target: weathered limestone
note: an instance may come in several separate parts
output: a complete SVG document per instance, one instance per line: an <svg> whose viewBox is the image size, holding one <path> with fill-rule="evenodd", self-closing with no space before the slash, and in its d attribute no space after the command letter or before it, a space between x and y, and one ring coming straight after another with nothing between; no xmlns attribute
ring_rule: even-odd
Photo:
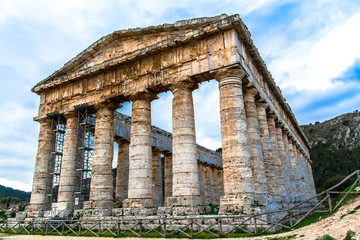
<svg viewBox="0 0 360 240"><path fill-rule="evenodd" d="M220 201L220 214L228 211L239 212L246 211L254 204L254 185L251 164L250 150L244 106L242 88L242 80L245 76L245 72L238 68L220 70L215 77L219 81L221 129L224 176L224 195Z"/></svg>
<svg viewBox="0 0 360 240"><path fill-rule="evenodd" d="M162 177L163 179L162 173L161 154L161 152L154 150L153 149L152 160L152 174L153 192L153 196L154 206L157 207L163 206L163 186Z"/></svg>
<svg viewBox="0 0 360 240"><path fill-rule="evenodd" d="M287 154L285 150L284 139L283 137L282 126L281 124L276 124L276 132L279 150L280 157L281 161L281 167L282 165L281 171L282 169L281 174L283 176L285 191L286 189L286 197L292 196L291 195L292 191L293 191L291 183L287 161Z"/></svg>
<svg viewBox="0 0 360 240"><path fill-rule="evenodd" d="M172 155L168 153L164 155L165 160L164 165L164 175L165 173L164 179L165 177L164 184L164 200L167 206L166 198L173 196L172 195Z"/></svg>
<svg viewBox="0 0 360 240"><path fill-rule="evenodd" d="M117 140L118 146L117 170L116 179L115 192L115 196L116 204L120 206L122 206L124 200L128 198L128 187L129 165L129 142L124 140Z"/></svg>
<svg viewBox="0 0 360 240"><path fill-rule="evenodd" d="M261 141L263 151L263 155L265 170L265 175L266 175L268 191L271 196L278 196L279 194L278 187L277 189L275 178L274 163L272 154L272 150L269 130L266 110L268 106L268 104L260 102L256 104L260 131Z"/></svg>
<svg viewBox="0 0 360 240"><path fill-rule="evenodd" d="M212 202L214 205L218 205L220 202L219 188L218 177L218 170L215 168L210 168L211 178L212 196L213 197Z"/></svg>
<svg viewBox="0 0 360 240"><path fill-rule="evenodd" d="M277 187L277 191L280 196L286 196L286 191L284 185L284 179L282 173L282 168L279 149L276 132L275 119L276 118L275 114L271 113L269 113L268 115L267 113L268 119L269 135L270 137L272 154L274 163L274 168L275 182Z"/></svg>
<svg viewBox="0 0 360 240"><path fill-rule="evenodd" d="M129 177L128 199L124 200L124 207L153 207L154 205L153 197L152 168L152 158L151 135L151 101L156 99L156 95L145 92L136 95L132 97L132 110L131 129L130 152Z"/></svg>
<svg viewBox="0 0 360 240"><path fill-rule="evenodd" d="M112 164L113 158L114 136L114 112L117 107L114 102L107 102L96 105L96 109L97 110L96 117L95 133L92 168L92 172L90 194L91 207L97 209L108 209L112 207L113 195L113 185Z"/></svg>
<svg viewBox="0 0 360 240"><path fill-rule="evenodd" d="M268 191L267 187L267 183L264 164L262 144L260 135L259 126L259 122L257 116L255 97L258 93L255 87L251 86L244 89L244 101L246 116L249 137L251 160L253 177L256 197L259 205L266 205L266 196Z"/></svg>
<svg viewBox="0 0 360 240"><path fill-rule="evenodd" d="M71 202L73 197L74 184L79 184L74 182L75 180L76 143L77 137L77 131L78 115L76 111L70 112L65 114L66 122L65 139L63 149L63 154L62 161L60 178L58 194L58 203L63 202Z"/></svg>
<svg viewBox="0 0 360 240"><path fill-rule="evenodd" d="M161 214L197 214L207 212L202 204L209 203L218 204L220 196L220 213L236 214L275 210L280 200L299 196L304 197L315 191L312 178L308 143L292 112L272 78L251 39L250 34L238 15L229 16L225 15L184 21L147 28L117 31L100 39L47 78L37 84L32 90L41 97L37 120L41 122L39 144L30 209L43 210L50 199L47 190L56 191L56 187L51 189L53 179L50 175L57 171L61 158L59 151L55 163L49 146L51 131L47 116L63 116L78 109L91 112L91 117L82 119L78 124L69 116L58 200L61 204L76 200L89 212L101 216L111 214L113 195L112 169L113 141L128 141L119 143L118 166L115 194L116 205L128 208L122 213L146 215L157 212ZM194 114L192 91L201 83L215 78L219 83L222 148L223 154L222 159L215 153L196 145ZM173 91L173 134L151 126L151 102L159 93ZM83 135L92 143L87 146L77 148L85 154L76 154L75 126L87 133L93 133L94 117L93 107L97 110L94 145L93 136ZM114 114L115 106L113 102L124 102L133 101L131 126L129 117L119 118L120 114ZM74 178L79 179L79 172L85 172L86 176L81 182L87 191L73 192ZM87 189L91 183L90 201L85 203L89 196ZM92 179L88 173L92 157ZM160 159L160 153L165 155L164 167ZM87 162L86 169L79 164L82 160ZM63 131L57 141L63 143ZM156 209L165 202L166 207ZM275 126L275 118L281 127ZM160 152L153 154L152 148Z"/></svg>
<svg viewBox="0 0 360 240"><path fill-rule="evenodd" d="M34 173L32 191L30 202L31 207L27 209L28 215L32 216L37 215L39 211L43 211L49 206L46 206L47 202L46 201L46 183L49 176L47 175L49 150L50 145L51 131L51 126L52 120L49 118L45 118L37 121L41 124L40 127L37 152Z"/></svg>
<svg viewBox="0 0 360 240"><path fill-rule="evenodd" d="M199 179L200 191L200 195L201 199L205 199L205 189L204 172L204 168L203 164L199 163L198 166ZM205 204L205 201L204 202Z"/></svg>
<svg viewBox="0 0 360 240"><path fill-rule="evenodd" d="M197 86L190 82L182 82L177 84L172 88L173 98L173 122L172 126L173 130L173 188L172 197L167 200L169 205L176 206L180 205L183 206L196 206L202 203L200 196L200 190L196 147L195 126L192 92Z"/></svg>
<svg viewBox="0 0 360 240"><path fill-rule="evenodd" d="M204 179L205 197L205 203L206 205L211 204L213 204L212 188L211 179L211 175L210 170L208 166L205 166L204 169Z"/></svg>
<svg viewBox="0 0 360 240"><path fill-rule="evenodd" d="M297 197L296 187L295 182L295 178L293 169L292 165L291 150L289 144L288 132L287 130L283 130L283 135L284 149L286 154L286 158L285 158L289 176L291 185L291 195L288 196L292 198L294 198L293 199Z"/></svg>

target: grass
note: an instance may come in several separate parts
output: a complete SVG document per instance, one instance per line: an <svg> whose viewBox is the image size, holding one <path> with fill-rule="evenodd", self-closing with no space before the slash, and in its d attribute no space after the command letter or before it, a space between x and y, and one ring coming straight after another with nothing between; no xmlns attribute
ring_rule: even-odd
<svg viewBox="0 0 360 240"><path fill-rule="evenodd" d="M316 239L317 240L337 240L329 235L325 235Z"/></svg>

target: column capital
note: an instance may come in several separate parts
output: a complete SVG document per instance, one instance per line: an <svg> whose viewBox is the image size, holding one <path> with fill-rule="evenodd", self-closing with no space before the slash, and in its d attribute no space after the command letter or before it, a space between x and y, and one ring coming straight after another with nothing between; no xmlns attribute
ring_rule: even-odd
<svg viewBox="0 0 360 240"><path fill-rule="evenodd" d="M231 77L236 77L240 79L238 80L241 80L248 75L246 73L242 68L237 67L239 68L223 68L217 71L217 72L215 75L215 79L221 83L224 78Z"/></svg>
<svg viewBox="0 0 360 240"><path fill-rule="evenodd" d="M256 96L259 92L254 85L249 85L247 84L244 89L244 99L246 100L250 100L255 102L255 98Z"/></svg>
<svg viewBox="0 0 360 240"><path fill-rule="evenodd" d="M272 120L276 120L277 118L276 114L271 110L270 110L266 113L268 113L267 116L268 118Z"/></svg>
<svg viewBox="0 0 360 240"><path fill-rule="evenodd" d="M36 119L36 121L40 123L42 125L51 124L52 120L52 118L48 117L43 117L45 118Z"/></svg>
<svg viewBox="0 0 360 240"><path fill-rule="evenodd" d="M173 94L179 90L182 89L186 89L192 91L198 88L198 83L195 82L190 79L187 80L179 81L171 85L170 90Z"/></svg>
<svg viewBox="0 0 360 240"><path fill-rule="evenodd" d="M94 106L95 110L97 111L101 109L108 108L115 111L116 109L121 107L121 104L116 102L112 100L105 100L105 101L98 103Z"/></svg>
<svg viewBox="0 0 360 240"><path fill-rule="evenodd" d="M74 110L75 111L68 111L63 114L66 119L73 118L77 117L78 116L78 112Z"/></svg>
<svg viewBox="0 0 360 240"><path fill-rule="evenodd" d="M150 102L156 99L158 99L158 98L157 94L153 93L149 91L141 91L143 92L138 92L130 96L130 99L133 103L136 100L145 100Z"/></svg>
<svg viewBox="0 0 360 240"><path fill-rule="evenodd" d="M256 106L259 108L264 108L266 111L266 107L267 109L269 105L265 102L256 102Z"/></svg>

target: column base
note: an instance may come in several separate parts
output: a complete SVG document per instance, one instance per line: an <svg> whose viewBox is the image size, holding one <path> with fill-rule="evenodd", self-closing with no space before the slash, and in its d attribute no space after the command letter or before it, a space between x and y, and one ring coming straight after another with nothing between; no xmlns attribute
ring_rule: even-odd
<svg viewBox="0 0 360 240"><path fill-rule="evenodd" d="M152 208L154 207L154 203L153 199L125 199L123 202L123 208Z"/></svg>
<svg viewBox="0 0 360 240"><path fill-rule="evenodd" d="M45 210L45 206L43 205L30 205L26 207L25 210L27 217L37 217L41 215Z"/></svg>
<svg viewBox="0 0 360 240"><path fill-rule="evenodd" d="M220 205L219 214L253 214L256 206L255 205L254 201L255 197L254 194L249 194L243 193L245 194L242 194L222 196L220 200Z"/></svg>
<svg viewBox="0 0 360 240"><path fill-rule="evenodd" d="M204 203L203 199L199 196L175 196L177 197L172 196L167 198L166 201L167 206L194 206L203 205Z"/></svg>
<svg viewBox="0 0 360 240"><path fill-rule="evenodd" d="M83 209L110 209L114 208L114 203L111 201L85 201L83 204Z"/></svg>

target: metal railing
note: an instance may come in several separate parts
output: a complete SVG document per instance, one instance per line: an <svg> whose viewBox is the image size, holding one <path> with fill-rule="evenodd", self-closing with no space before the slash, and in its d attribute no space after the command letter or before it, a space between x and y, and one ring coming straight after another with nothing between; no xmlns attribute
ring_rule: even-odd
<svg viewBox="0 0 360 240"><path fill-rule="evenodd" d="M112 236L117 237L121 236L156 237L176 237L176 235L181 234L185 237L192 238L205 233L215 238L240 233L246 233L250 235L262 234L267 232L285 228L290 229L295 227L303 221L308 216L315 213L331 213L338 209L347 197L351 194L360 194L360 191L354 191L355 186L360 183L360 171L357 170L332 187L321 193L311 198L301 202L288 209L260 214L228 216L222 215L173 216L125 217L104 217L101 219L85 218L81 219L61 220L40 219L29 221L0 221L0 232L7 233L38 234L46 235L51 234L55 234L63 236L70 234L78 236ZM355 179L347 191L336 191L337 188L354 177ZM333 196L338 196L336 200Z"/></svg>

